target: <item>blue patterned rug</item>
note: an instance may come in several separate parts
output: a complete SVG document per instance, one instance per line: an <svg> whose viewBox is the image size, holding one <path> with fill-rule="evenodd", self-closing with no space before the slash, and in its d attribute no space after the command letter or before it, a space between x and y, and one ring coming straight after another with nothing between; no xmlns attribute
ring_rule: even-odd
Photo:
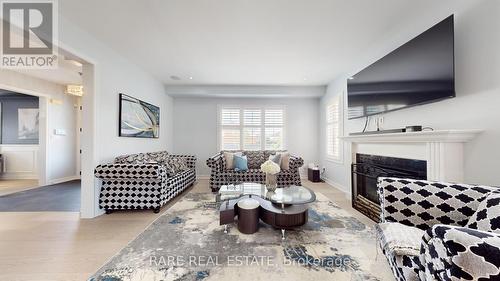
<svg viewBox="0 0 500 281"><path fill-rule="evenodd" d="M229 233L225 234L219 225L218 214L213 195L204 193L188 193L97 272L90 280L121 281L177 280L362 280L393 280L390 270L382 253L377 254L374 231L327 199L324 195L317 193L317 201L309 206L309 223L295 230L287 231L286 241L281 241L281 232L261 222L259 231L251 235L241 234L233 224L229 229Z"/></svg>

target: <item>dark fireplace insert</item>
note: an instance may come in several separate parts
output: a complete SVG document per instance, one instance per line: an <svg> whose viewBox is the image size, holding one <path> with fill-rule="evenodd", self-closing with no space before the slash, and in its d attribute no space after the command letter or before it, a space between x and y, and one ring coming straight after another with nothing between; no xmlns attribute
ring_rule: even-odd
<svg viewBox="0 0 500 281"><path fill-rule="evenodd" d="M356 154L356 162L351 165L352 177L352 207L364 214L378 223L380 214L380 207L377 189L377 177L391 177L417 179L423 180L427 179L427 163L423 160L408 159L364 154Z"/></svg>

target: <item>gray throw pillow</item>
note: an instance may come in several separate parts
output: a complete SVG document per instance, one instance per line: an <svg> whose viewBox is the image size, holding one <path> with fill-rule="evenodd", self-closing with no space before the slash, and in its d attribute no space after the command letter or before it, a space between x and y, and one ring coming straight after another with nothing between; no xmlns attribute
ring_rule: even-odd
<svg viewBox="0 0 500 281"><path fill-rule="evenodd" d="M280 166L281 166L281 154L273 154L275 155L270 155L269 158L269 160L273 161L275 163Z"/></svg>
<svg viewBox="0 0 500 281"><path fill-rule="evenodd" d="M172 177L176 175L189 169L187 165L186 159L178 157L167 157L166 162L165 160L164 165L166 169L168 177Z"/></svg>

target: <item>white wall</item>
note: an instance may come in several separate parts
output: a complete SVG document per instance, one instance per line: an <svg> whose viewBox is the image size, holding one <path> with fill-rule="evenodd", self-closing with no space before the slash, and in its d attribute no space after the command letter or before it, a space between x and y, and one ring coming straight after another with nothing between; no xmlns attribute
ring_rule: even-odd
<svg viewBox="0 0 500 281"><path fill-rule="evenodd" d="M360 70L452 13L455 13L455 42L456 98L435 103L384 114L384 128L399 128L408 125L422 125L440 129L482 129L486 131L465 147L465 181L469 183L500 185L500 173L498 173L498 159L500 159L500 151L497 147L500 142L500 107L500 34L498 30L500 23L500 1L470 1L464 5L433 10L417 19L412 26L401 27L392 39L384 38L384 42L370 48L370 56L364 56L350 72L334 81L328 86L327 95L321 100L321 120L324 120L325 105L330 98L339 93L346 93L346 78ZM321 153L322 164L327 168L325 177L341 186L350 190L350 162L345 160L343 164L332 163L324 160L325 148L325 131L324 122L321 122ZM344 133L363 131L364 119L346 121ZM348 160L350 156L350 145L345 144L344 159Z"/></svg>
<svg viewBox="0 0 500 281"><path fill-rule="evenodd" d="M77 154L78 133L77 120L78 109L75 105L77 104L77 97L71 96L63 93L59 93L53 96L58 102L48 102L48 139L49 149L47 154L50 169L48 170L49 178L49 183L59 182L72 179L79 178L79 170L77 170L77 162L79 158ZM57 129L65 131L65 135L56 135L54 131ZM62 101L62 104L57 103Z"/></svg>
<svg viewBox="0 0 500 281"><path fill-rule="evenodd" d="M86 93L82 101L84 106L82 123L84 128L82 139L83 152L82 157L82 217L86 218L96 216L103 213L98 207L98 198L100 190L100 182L94 179L93 170L98 164L111 161L118 155L142 152L165 150L172 150L173 144L173 125L172 98L165 94L164 86L159 80L127 60L66 19L60 15L59 20L59 45L66 50L82 58L94 66L84 64L84 85ZM156 139L132 138L118 137L119 93L124 93L160 107L160 137Z"/></svg>
<svg viewBox="0 0 500 281"><path fill-rule="evenodd" d="M286 135L287 149L292 153L302 157L306 166L310 162L318 163L318 141L317 136L319 132L318 123L319 98L294 98L272 99L239 99L217 98L174 98L174 114L175 118L174 131L174 152L178 153L193 154L197 156L197 171L198 175L205 176L210 174L210 170L205 164L207 159L218 152L217 141L217 115L218 105L284 105L286 108Z"/></svg>
<svg viewBox="0 0 500 281"><path fill-rule="evenodd" d="M127 60L95 39L89 34L75 26L64 18L60 16L59 39L63 47L67 47L69 51L90 59L95 66L96 91L95 95L96 113L96 133L98 137L97 148L97 159L99 163L110 161L117 155L148 151L165 150L172 146L172 121L171 114L172 98L165 94L163 83ZM160 138L156 139L132 138L118 137L119 93L124 93L160 107Z"/></svg>

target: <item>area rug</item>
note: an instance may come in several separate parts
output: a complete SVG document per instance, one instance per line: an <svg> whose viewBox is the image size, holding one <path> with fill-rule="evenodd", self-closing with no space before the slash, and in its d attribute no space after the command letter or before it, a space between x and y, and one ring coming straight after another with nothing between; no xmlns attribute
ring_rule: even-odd
<svg viewBox="0 0 500 281"><path fill-rule="evenodd" d="M374 231L327 199L324 195L317 193L317 201L310 205L308 223L300 228L286 232L286 239L282 241L280 231L261 222L258 233L250 235L241 234L235 225L230 225L227 235L219 224L217 207L214 201L214 195L205 193L188 193L105 265L89 280L96 281L203 280L378 280L394 280L382 254L377 252Z"/></svg>

